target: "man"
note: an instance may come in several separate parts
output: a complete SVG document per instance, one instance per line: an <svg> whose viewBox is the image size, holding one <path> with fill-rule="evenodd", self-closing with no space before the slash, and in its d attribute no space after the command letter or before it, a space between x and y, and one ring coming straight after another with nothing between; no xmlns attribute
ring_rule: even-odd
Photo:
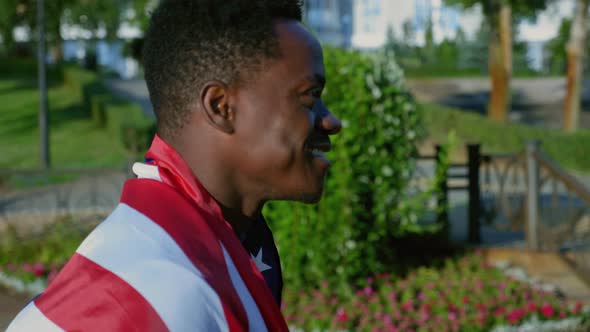
<svg viewBox="0 0 590 332"><path fill-rule="evenodd" d="M318 42L301 24L300 4L294 0L204 0L200 1L162 0L152 17L144 52L145 76L157 119L158 134L146 156L146 162L133 165L138 178L126 182L119 205L109 217L90 234L46 291L24 308L7 331L288 331L279 309L282 284L278 255L270 231L260 213L266 201L279 199L316 202L322 194L325 176L330 164L323 153L330 150L329 135L340 131L340 121L330 113L321 100L325 79L322 51Z"/></svg>

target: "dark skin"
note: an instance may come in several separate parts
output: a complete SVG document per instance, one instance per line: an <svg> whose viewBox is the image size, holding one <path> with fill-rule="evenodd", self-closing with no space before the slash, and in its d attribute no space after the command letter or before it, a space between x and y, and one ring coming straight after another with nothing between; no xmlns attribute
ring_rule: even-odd
<svg viewBox="0 0 590 332"><path fill-rule="evenodd" d="M193 104L189 121L173 138L167 140L180 154L206 189L220 204L225 218L233 227L236 234L243 234L260 214L265 202L278 199L316 202L320 199L330 162L323 154L331 149L329 135L338 133L341 128L340 120L330 113L321 100L321 95L325 82L325 72L321 47L318 42L299 22L288 20L276 21L275 27L281 51L281 57L277 59L264 59L261 68L236 84L230 85L220 81L211 81L202 86L198 100Z"/></svg>

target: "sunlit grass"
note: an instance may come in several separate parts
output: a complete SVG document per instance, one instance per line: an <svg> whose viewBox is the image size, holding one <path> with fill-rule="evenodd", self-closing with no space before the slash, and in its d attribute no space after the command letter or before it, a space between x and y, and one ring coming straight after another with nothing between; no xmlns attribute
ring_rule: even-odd
<svg viewBox="0 0 590 332"><path fill-rule="evenodd" d="M118 138L108 134L106 130L96 126L84 110L82 104L81 89L75 85L58 84L49 88L50 146L51 165L56 168L115 167L119 167L125 164L125 152L121 143ZM35 80L31 77L18 78L0 76L0 168L20 169L25 168L36 168L40 165L39 156L39 141L38 118L39 96Z"/></svg>
<svg viewBox="0 0 590 332"><path fill-rule="evenodd" d="M580 129L576 133L570 134L558 129L541 128L520 124L509 123L503 124L495 122L482 115L477 114L432 104L423 104L425 125L431 140L440 142L445 140L450 131L455 131L458 141L457 148L463 148L463 144L470 143L480 143L484 153L517 153L523 151L526 142L534 140L542 141L541 149L562 166L574 170L586 173L590 172L590 156L587 151L590 144L590 129Z"/></svg>

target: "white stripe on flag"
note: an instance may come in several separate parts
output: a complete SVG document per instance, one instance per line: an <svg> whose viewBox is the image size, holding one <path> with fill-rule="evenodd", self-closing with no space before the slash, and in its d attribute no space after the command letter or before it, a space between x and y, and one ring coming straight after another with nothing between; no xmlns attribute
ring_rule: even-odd
<svg viewBox="0 0 590 332"><path fill-rule="evenodd" d="M63 332L63 330L45 316L36 306L34 302L30 302L16 317L9 326L6 332L28 332L32 331L55 332Z"/></svg>
<svg viewBox="0 0 590 332"><path fill-rule="evenodd" d="M229 272L231 280L243 304L247 314L249 326L249 331L263 332L267 330L264 320L262 317L258 307L243 281L230 256L221 242L220 242Z"/></svg>
<svg viewBox="0 0 590 332"><path fill-rule="evenodd" d="M133 173L137 175L138 178L147 178L156 180L162 182L162 180L160 176L158 167L154 165L150 165L142 163L137 162L133 164L132 169Z"/></svg>
<svg viewBox="0 0 590 332"><path fill-rule="evenodd" d="M150 303L171 331L229 331L221 302L218 296L176 243L161 227L139 212L126 204L120 203L110 216L93 231L77 250L77 252L110 271L128 283Z"/></svg>

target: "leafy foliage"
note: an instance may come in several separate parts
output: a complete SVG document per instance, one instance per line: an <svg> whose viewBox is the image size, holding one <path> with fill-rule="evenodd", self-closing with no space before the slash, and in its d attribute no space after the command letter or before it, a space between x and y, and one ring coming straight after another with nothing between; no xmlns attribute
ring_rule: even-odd
<svg viewBox="0 0 590 332"><path fill-rule="evenodd" d="M50 47L54 46L59 48L62 40L61 29L64 24L73 25L83 28L93 33L95 38L99 29L104 28L106 38L115 38L118 29L124 22L144 28L147 24L149 11L158 2L153 0L51 0L45 2L46 38ZM6 52L14 52L14 42L11 31L17 26L28 27L33 33L37 28L37 0L1 0L0 5L0 35L5 44Z"/></svg>
<svg viewBox="0 0 590 332"><path fill-rule="evenodd" d="M415 167L416 143L422 135L420 115L412 98L405 89L402 71L389 53L382 53L374 57L331 49L327 49L325 53L328 82L323 101L343 122L343 131L333 138L334 147L331 158L334 162L326 184L325 196L318 206L312 206L287 202L272 202L264 212L274 231L284 265L286 283L294 287L317 284L321 280L350 280L368 273L384 270L388 264L394 264L396 254L391 248L391 240L402 235L437 231L438 225L423 225L418 222L425 211L424 199L435 191L415 196L410 195L408 186Z"/></svg>
<svg viewBox="0 0 590 332"><path fill-rule="evenodd" d="M545 46L545 50L549 53L549 57L547 60L547 71L554 74L562 75L566 73L567 67L567 63L566 46L568 42L570 33L572 20L569 18L565 18L561 21L557 34L553 39L549 40Z"/></svg>
<svg viewBox="0 0 590 332"><path fill-rule="evenodd" d="M445 4L457 6L464 8L471 8L478 5L481 6L484 14L488 18L496 15L501 5L506 4L510 5L514 17L518 19L528 18L529 19L534 18L538 12L544 10L549 4L556 0L443 0Z"/></svg>

